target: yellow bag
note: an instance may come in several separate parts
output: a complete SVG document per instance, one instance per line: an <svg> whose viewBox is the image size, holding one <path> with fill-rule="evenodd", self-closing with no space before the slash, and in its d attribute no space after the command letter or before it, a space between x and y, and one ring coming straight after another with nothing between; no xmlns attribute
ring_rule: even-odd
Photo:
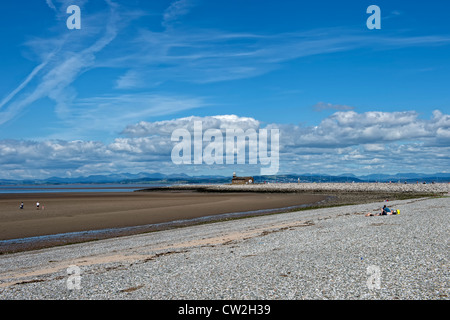
<svg viewBox="0 0 450 320"><path fill-rule="evenodd" d="M399 215L400 214L400 210L399 209L395 210L397 211L397 215Z"/></svg>

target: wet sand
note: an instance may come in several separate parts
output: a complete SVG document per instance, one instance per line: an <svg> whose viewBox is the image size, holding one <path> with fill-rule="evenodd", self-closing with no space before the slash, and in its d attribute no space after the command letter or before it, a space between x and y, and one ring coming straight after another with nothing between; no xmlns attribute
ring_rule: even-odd
<svg viewBox="0 0 450 320"><path fill-rule="evenodd" d="M212 223L183 228L110 239L29 252L0 255L0 296L2 300L217 300L226 302L230 300L399 300L448 300L450 293L448 282L448 212L450 197L449 196L389 201L392 207L401 210L401 214L393 216L365 217L366 212L378 210L385 202L379 201L358 205L331 207ZM68 284L75 284L74 274L77 274L79 288L70 290ZM370 272L374 267L378 272Z"/></svg>
<svg viewBox="0 0 450 320"><path fill-rule="evenodd" d="M5 194L0 194L0 253L22 251L90 240L101 239L165 229L213 220L227 219L227 214L238 213L234 217L241 215L254 215L300 207L324 201L328 196L322 195L290 193L283 194L230 192L226 193L206 193L191 191L155 191L145 192L96 193L92 192L80 193ZM19 209L20 202L24 202L24 209ZM36 209L36 202L40 202L40 209Z"/></svg>

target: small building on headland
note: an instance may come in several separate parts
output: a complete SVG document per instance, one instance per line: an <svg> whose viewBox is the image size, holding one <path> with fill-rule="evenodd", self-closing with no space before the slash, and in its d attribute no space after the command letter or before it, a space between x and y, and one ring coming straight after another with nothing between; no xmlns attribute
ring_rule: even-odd
<svg viewBox="0 0 450 320"><path fill-rule="evenodd" d="M254 181L253 177L237 177L235 172L233 173L232 184L250 184L254 183Z"/></svg>

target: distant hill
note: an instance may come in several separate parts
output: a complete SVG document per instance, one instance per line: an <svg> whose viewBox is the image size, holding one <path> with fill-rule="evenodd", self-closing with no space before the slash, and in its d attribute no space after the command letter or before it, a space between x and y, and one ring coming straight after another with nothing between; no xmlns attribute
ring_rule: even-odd
<svg viewBox="0 0 450 320"><path fill-rule="evenodd" d="M359 178L366 181L378 181L385 182L389 181L396 182L400 181L403 182L418 182L416 181L423 182L450 182L450 173L437 173L433 174L413 173L398 173L394 175L370 174L372 175L360 176Z"/></svg>
<svg viewBox="0 0 450 320"><path fill-rule="evenodd" d="M184 174L173 174L151 173L142 172L135 174L125 173L121 174L99 175L92 175L84 177L69 178L53 177L45 179L37 179L33 180L29 179L23 180L0 179L0 185L24 185L22 184L34 185L53 184L51 185L66 184L105 184L109 183L120 184L133 184L176 183L227 183L231 182L231 176L210 175L192 176ZM276 182L345 182L389 182L414 183L418 182L422 183L441 182L450 182L450 173L437 173L433 174L413 173L399 173L394 175L378 174L373 174L361 176L356 176L350 173L343 174L335 176L323 174L314 173L292 174L269 176L254 176L255 183Z"/></svg>
<svg viewBox="0 0 450 320"><path fill-rule="evenodd" d="M52 177L44 179L33 179L35 180L28 179L22 180L0 179L0 185L39 185L50 184L54 185L67 184L106 184L110 183L119 184L134 184L138 183L142 184L149 183L190 183L224 183L230 181L229 177L214 175L208 175L191 177L185 174L170 174L168 175L160 173L140 173L136 174L125 173L121 174L101 175L92 175L84 177L68 178L56 177Z"/></svg>

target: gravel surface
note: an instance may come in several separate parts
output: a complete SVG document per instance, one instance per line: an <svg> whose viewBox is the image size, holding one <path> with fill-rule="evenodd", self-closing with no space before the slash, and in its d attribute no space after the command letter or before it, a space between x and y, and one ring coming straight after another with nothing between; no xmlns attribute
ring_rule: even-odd
<svg viewBox="0 0 450 320"><path fill-rule="evenodd" d="M450 183L415 184L389 183L268 183L266 184L234 185L230 184L210 185L194 185L190 184L167 187L167 189L193 190L216 191L252 191L259 192L263 191L270 192L358 192L370 192L417 193L450 193Z"/></svg>
<svg viewBox="0 0 450 320"><path fill-rule="evenodd" d="M442 197L389 201L389 207L402 210L398 216L364 217L366 212L379 212L383 202L309 210L212 223L139 235L0 256L0 299L444 299L449 300L449 241L448 218L450 210L450 197ZM68 266L77 265L80 274L68 274ZM68 288L68 283L76 286Z"/></svg>

